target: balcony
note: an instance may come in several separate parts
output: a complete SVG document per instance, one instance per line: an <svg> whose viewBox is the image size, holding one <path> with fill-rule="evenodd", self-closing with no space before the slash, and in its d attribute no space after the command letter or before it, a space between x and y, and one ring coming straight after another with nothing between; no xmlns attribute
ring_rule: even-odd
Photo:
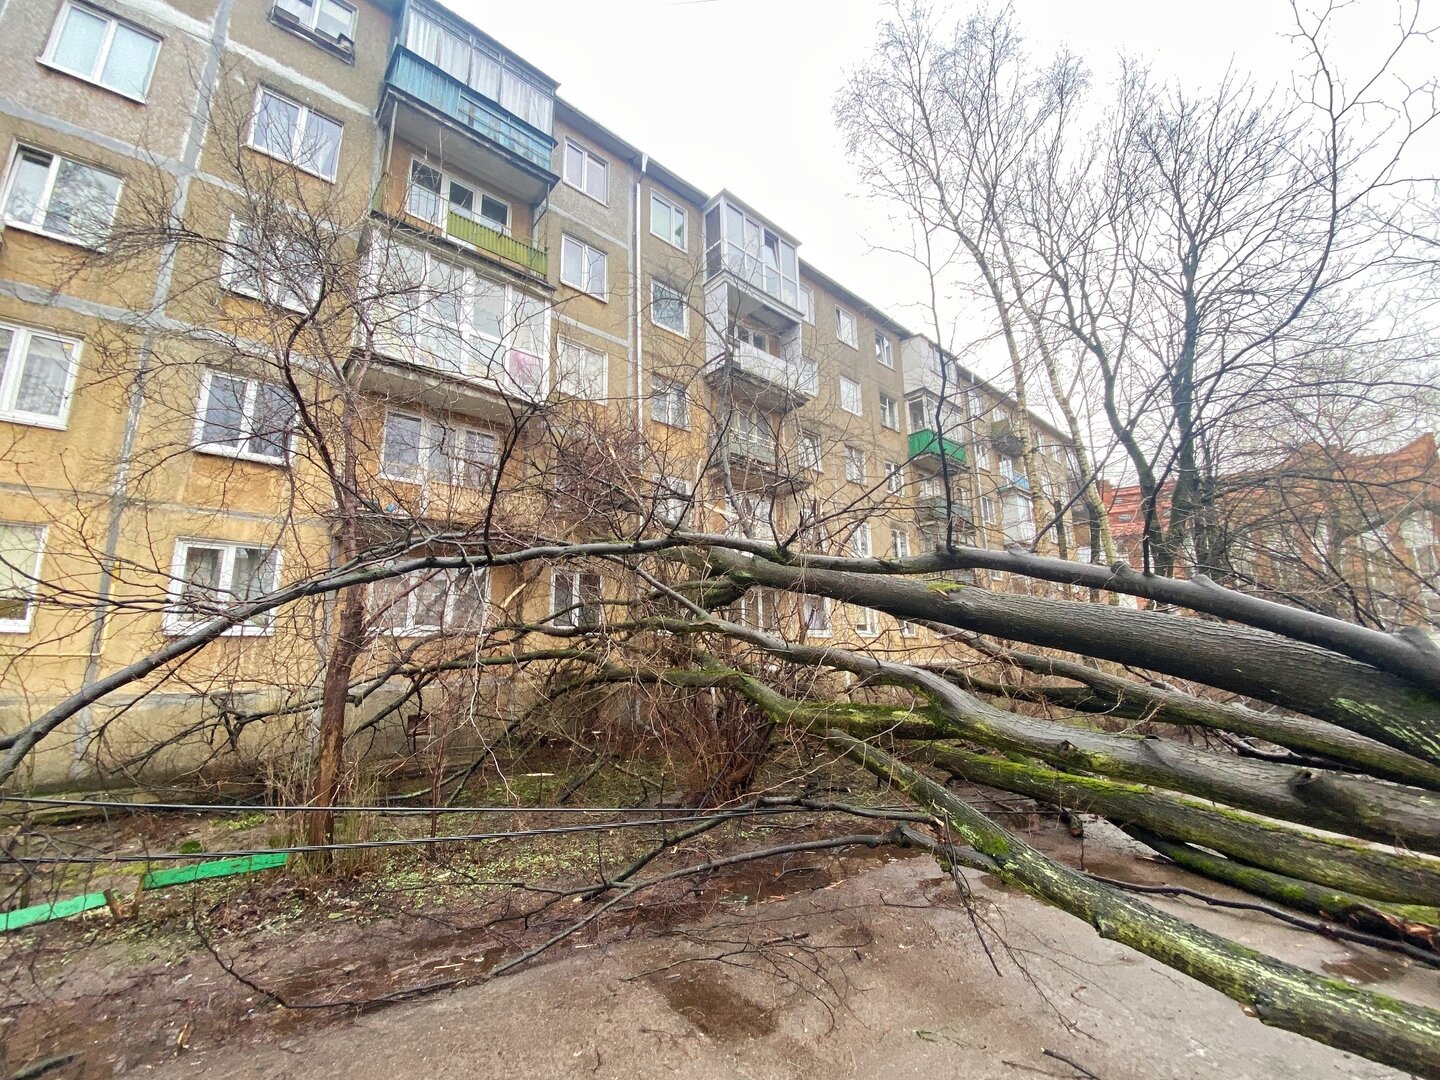
<svg viewBox="0 0 1440 1080"><path fill-rule="evenodd" d="M1003 494L1014 491L1027 493L1031 490L1028 478L1019 473L1006 476L1002 474L997 487L997 493Z"/></svg>
<svg viewBox="0 0 1440 1080"><path fill-rule="evenodd" d="M507 235L452 210L448 215L446 226L447 235L460 242L522 267L542 279L546 277L548 268L548 253Z"/></svg>
<svg viewBox="0 0 1440 1080"><path fill-rule="evenodd" d="M794 492L808 486L809 480L791 473L789 465L781 459L773 440L759 438L736 431L729 431L722 435L712 465L716 468L722 467L728 458L732 480L737 486L751 490L761 489L774 493L784 491Z"/></svg>
<svg viewBox="0 0 1440 1080"><path fill-rule="evenodd" d="M394 47L385 79L385 96L396 102L395 133L416 146L439 149L461 169L536 203L542 199L559 179L550 170L556 140L477 92L402 45ZM469 138L456 140L456 132Z"/></svg>
<svg viewBox="0 0 1440 1080"><path fill-rule="evenodd" d="M767 410L782 412L798 407L813 399L818 392L818 367L813 359L801 356L788 359L770 354L746 342L732 341L727 345L726 351L707 366L705 374L713 380L730 379L739 397Z"/></svg>
<svg viewBox="0 0 1440 1080"><path fill-rule="evenodd" d="M1005 419L992 421L989 435L992 445L1002 454L1013 456L1019 455L1022 450L1021 440L1014 423L1011 419Z"/></svg>
<svg viewBox="0 0 1440 1080"><path fill-rule="evenodd" d="M754 297L763 299L777 312L796 324L801 319L797 242L763 221L732 195L721 193L707 206L704 216L706 277L713 278L728 274L733 283Z"/></svg>
<svg viewBox="0 0 1440 1080"><path fill-rule="evenodd" d="M942 454L960 465L964 465L967 460L965 447L942 436L931 430L922 430L911 433L908 440L908 453L912 459L933 458L938 459Z"/></svg>
<svg viewBox="0 0 1440 1080"><path fill-rule="evenodd" d="M466 414L504 424L513 423L517 414L542 403L548 390L548 373L543 359L518 348L497 348L490 357L467 352L458 357L448 343L436 345L421 333L417 338L387 330L376 332L374 344L378 356L362 369L361 386L395 400Z"/></svg>

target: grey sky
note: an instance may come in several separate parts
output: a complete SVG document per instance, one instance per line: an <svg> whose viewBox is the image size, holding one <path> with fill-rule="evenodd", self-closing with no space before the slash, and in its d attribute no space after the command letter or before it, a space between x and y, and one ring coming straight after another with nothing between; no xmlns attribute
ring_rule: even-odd
<svg viewBox="0 0 1440 1080"><path fill-rule="evenodd" d="M561 82L561 95L708 192L728 187L800 239L802 257L917 330L924 328L921 281L906 261L871 250L896 236L883 209L864 197L846 159L832 119L832 102L846 72L861 63L889 6L881 0L554 0L543 5L500 5L471 0L448 0L455 9ZM1267 82L1288 81L1297 51L1284 37L1292 24L1288 0L1215 0L1183 7L1149 0L1016 0L1016 10L1037 51L1067 42L1103 74L1120 52L1149 59L1156 73L1192 84L1213 84L1230 64ZM1360 0L1351 9L1345 48L1357 65L1385 40L1396 10L1391 0ZM957 18L972 5L954 2L948 9Z"/></svg>

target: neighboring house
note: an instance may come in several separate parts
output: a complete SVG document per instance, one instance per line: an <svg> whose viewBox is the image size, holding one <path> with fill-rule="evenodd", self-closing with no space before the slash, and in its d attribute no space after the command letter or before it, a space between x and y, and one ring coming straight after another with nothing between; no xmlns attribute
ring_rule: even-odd
<svg viewBox="0 0 1440 1080"><path fill-rule="evenodd" d="M1434 434L1426 434L1393 451L1365 453L1317 445L1305 446L1271 468L1222 478L1213 518L1227 558L1226 583L1339 617L1394 629L1405 626L1440 627L1440 463ZM1139 486L1101 487L1117 549L1133 566L1141 566L1144 516ZM1158 500L1161 520L1169 515L1168 488Z"/></svg>

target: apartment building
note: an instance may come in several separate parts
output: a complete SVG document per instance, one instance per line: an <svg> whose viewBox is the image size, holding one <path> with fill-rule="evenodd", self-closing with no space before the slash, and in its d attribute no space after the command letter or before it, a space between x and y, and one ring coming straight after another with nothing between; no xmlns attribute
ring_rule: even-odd
<svg viewBox="0 0 1440 1080"><path fill-rule="evenodd" d="M0 730L12 730L59 698L135 662L224 606L367 556L444 550L445 537L484 534L496 547L688 526L822 550L903 557L944 542L1017 543L1074 551L1067 440L1037 416L1027 418L1041 471L1027 473L1015 442L1016 402L801 258L801 240L732 192L704 193L557 95L558 83L476 27L427 0L178 0L173 4L46 0L2 7L5 149L0 250L0 682ZM79 717L67 747L40 757L42 776L84 770L97 738L130 767L152 763L136 747L199 729L218 710L237 733L259 700L304 716L345 616L332 598L305 599L236 627L183 669L158 671L146 691ZM503 621L573 627L601 618L621 587L603 567L569 563L551 568L417 575L365 591L365 669L381 670L433 639ZM929 633L815 599L753 595L739 614L792 632L909 648L934 645Z"/></svg>

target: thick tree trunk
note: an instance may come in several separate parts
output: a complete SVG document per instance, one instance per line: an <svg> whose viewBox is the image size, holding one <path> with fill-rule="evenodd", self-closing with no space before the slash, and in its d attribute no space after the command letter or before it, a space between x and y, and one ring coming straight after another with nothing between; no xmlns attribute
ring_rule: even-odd
<svg viewBox="0 0 1440 1080"><path fill-rule="evenodd" d="M1200 845L1248 864L1385 902L1431 905L1440 894L1440 860L1381 850L1368 844L1304 832L1280 823L1165 791L979 755L949 744L916 744L911 751L944 770L967 781L1003 789L1069 809L1101 815L1122 826L1139 824L1166 838Z"/></svg>
<svg viewBox="0 0 1440 1080"><path fill-rule="evenodd" d="M1440 698L1365 664L1267 632L1165 614L991 592L948 582L930 583L886 579L867 574L783 565L756 555L748 559L717 551L714 556L738 582L828 596L861 605L913 622L932 622L1150 669L1270 702L1356 732L1433 763L1440 764Z"/></svg>
<svg viewBox="0 0 1440 1080"><path fill-rule="evenodd" d="M996 862L994 873L1004 881L1089 922L1104 937L1125 944L1240 1001L1262 1021L1397 1068L1433 1078L1440 1077L1440 1013L1353 987L1283 962L1196 927L1050 860L920 773L865 743L836 732L826 742L943 818L956 836Z"/></svg>

